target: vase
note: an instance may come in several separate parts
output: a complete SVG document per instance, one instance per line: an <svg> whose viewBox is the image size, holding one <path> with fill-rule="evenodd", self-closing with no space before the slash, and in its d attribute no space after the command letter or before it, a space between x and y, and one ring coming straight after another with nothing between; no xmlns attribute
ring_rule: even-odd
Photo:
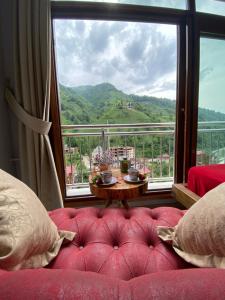
<svg viewBox="0 0 225 300"><path fill-rule="evenodd" d="M102 173L102 171L106 171L109 170L109 165L105 163L101 163L103 164L99 164L99 169Z"/></svg>

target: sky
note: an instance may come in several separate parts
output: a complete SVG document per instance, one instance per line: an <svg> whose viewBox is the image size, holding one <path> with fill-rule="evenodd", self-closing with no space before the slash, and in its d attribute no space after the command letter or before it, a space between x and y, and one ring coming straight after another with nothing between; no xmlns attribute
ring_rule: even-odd
<svg viewBox="0 0 225 300"><path fill-rule="evenodd" d="M185 0L68 0L71 1L75 1L73 2L80 1L99 2L118 3L142 5L149 6L164 7L180 9L186 9L187 5L187 1ZM216 14L225 16L225 7L224 0L195 0L196 6L196 10L198 11ZM67 0L62 0L65 1L69 1Z"/></svg>
<svg viewBox="0 0 225 300"><path fill-rule="evenodd" d="M163 98L176 99L177 53L177 29L175 25L152 24L145 23L102 21L68 20L55 20L54 26L55 30L57 73L59 82L67 86L94 85L106 82L113 84L116 88L128 94L132 94L152 96ZM199 98L199 106L211 109L225 113L225 41L202 38L200 45L200 75ZM222 4L214 0L196 0L198 10L215 9ZM177 1L169 1L174 3Z"/></svg>
<svg viewBox="0 0 225 300"><path fill-rule="evenodd" d="M186 1L184 0L80 0L84 2L86 1L90 2L102 2L115 3L128 4L132 4L150 6L167 7L172 8L185 9L186 5ZM68 0L71 1L81 1L79 0ZM211 1L209 0L203 0L206 1ZM62 1L67 1L65 0L64 0Z"/></svg>
<svg viewBox="0 0 225 300"><path fill-rule="evenodd" d="M128 94L149 95L159 97L164 97L172 99L176 99L176 79L177 57L177 30L175 25L164 25L141 23L128 22L68 20L57 20L55 23L55 32L57 64L58 78L61 83L68 86L93 85L99 84L103 82L108 82L114 85L118 89Z"/></svg>
<svg viewBox="0 0 225 300"><path fill-rule="evenodd" d="M199 97L199 106L202 107L211 109L216 111L225 113L225 40L205 38L200 38L200 74Z"/></svg>

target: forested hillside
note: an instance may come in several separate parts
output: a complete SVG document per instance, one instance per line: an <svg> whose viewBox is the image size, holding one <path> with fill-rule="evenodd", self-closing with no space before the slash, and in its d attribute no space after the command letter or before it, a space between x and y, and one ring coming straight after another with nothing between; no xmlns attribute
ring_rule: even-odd
<svg viewBox="0 0 225 300"><path fill-rule="evenodd" d="M157 98L153 97L132 95L128 95L118 90L112 85L108 83L103 83L95 86L67 87L60 85L61 117L62 124L84 124L121 123L135 123L170 122L175 121L175 106L176 102L168 99ZM211 110L200 108L199 111L199 121L225 121L225 114L219 113Z"/></svg>
<svg viewBox="0 0 225 300"><path fill-rule="evenodd" d="M150 123L175 122L176 110L176 102L172 100L145 96L127 95L109 83L103 83L95 86L67 87L60 85L61 124L111 124ZM142 161L145 157L147 166L152 170L152 175L161 177L160 168L163 176L171 176L173 172L174 142L174 136L165 134L162 138L158 134L150 135L135 135L134 131L139 130L131 128L126 130L132 133L128 136L122 136L118 133L123 129L117 128L118 135L110 137L107 143L111 146L123 147L128 146L135 147L135 153L137 160ZM81 136L77 137L64 138L64 143L76 148L80 151L73 157L67 157L67 164L74 163L79 176L88 181L88 163L85 164L83 160L80 160L81 155L86 158L91 156L92 152L101 142L98 137L92 137ZM217 138L212 140L210 134L201 134L198 139L198 147L204 150L204 158L207 162L213 150L225 147L222 138ZM211 110L199 108L199 121L225 121L225 114L219 113ZM164 160L161 168L157 159L161 155L170 153L170 158L171 164ZM80 129L79 132L83 132L86 130ZM88 132L92 131L88 128ZM154 158L154 161L150 160Z"/></svg>

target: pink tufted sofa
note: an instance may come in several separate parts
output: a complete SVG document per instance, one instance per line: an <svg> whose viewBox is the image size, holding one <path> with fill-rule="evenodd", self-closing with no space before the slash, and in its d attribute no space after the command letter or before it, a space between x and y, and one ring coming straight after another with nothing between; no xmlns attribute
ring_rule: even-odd
<svg viewBox="0 0 225 300"><path fill-rule="evenodd" d="M73 242L64 245L56 259L46 268L10 272L0 271L0 300L21 299L36 299L45 300L49 299L118 300L183 299L199 300L204 299L225 299L225 270L217 269L203 269L195 268L179 258L169 245L164 244L156 235L156 226L174 226L183 215L183 211L173 208L164 207L152 209L144 208L134 208L129 210L112 208L104 209L91 208L75 209L70 208L60 209L50 212L50 216L59 228L78 232Z"/></svg>

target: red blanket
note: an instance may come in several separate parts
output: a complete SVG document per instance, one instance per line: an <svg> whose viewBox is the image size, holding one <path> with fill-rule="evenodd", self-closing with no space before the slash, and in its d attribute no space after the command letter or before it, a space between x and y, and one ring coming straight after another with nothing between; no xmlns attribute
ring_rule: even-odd
<svg viewBox="0 0 225 300"><path fill-rule="evenodd" d="M219 165L215 165L201 166L193 167L189 170L188 179L188 188L195 193L201 197L210 190L214 188L218 185L224 182L225 182L225 164L221 164Z"/></svg>

